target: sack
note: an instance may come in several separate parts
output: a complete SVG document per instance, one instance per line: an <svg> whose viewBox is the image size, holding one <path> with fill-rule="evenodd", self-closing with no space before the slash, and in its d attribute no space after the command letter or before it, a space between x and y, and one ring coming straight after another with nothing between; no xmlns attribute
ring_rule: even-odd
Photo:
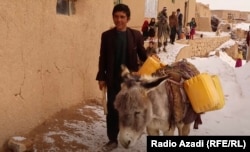
<svg viewBox="0 0 250 152"><path fill-rule="evenodd" d="M186 80L199 74L200 73L198 69L192 64L185 59L181 60L183 61L179 61L174 63L170 65L167 65L159 69L152 74L152 75L157 76L164 76L168 75L168 73L173 71L179 73L183 79L184 78Z"/></svg>

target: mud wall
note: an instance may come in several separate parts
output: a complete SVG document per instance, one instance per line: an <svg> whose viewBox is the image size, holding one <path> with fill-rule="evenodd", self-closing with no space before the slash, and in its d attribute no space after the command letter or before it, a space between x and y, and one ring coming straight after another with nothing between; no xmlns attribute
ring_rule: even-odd
<svg viewBox="0 0 250 152"><path fill-rule="evenodd" d="M0 103L0 115L1 123L0 128L1 132L0 137L0 148L10 136L24 134L32 128L41 123L48 117L58 111L71 105L81 102L85 99L96 97L100 93L95 79L99 54L99 49L101 32L107 29L113 24L112 17L113 0L105 0L105 6L103 0L86 0L77 0L75 4L76 13L73 15L60 15L56 14L56 0L9 0L5 1L1 1L0 8L0 72L0 94L1 98Z"/></svg>

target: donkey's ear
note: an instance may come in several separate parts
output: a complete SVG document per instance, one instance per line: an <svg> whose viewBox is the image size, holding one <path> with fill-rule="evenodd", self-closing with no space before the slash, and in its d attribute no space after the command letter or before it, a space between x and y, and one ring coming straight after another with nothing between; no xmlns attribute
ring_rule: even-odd
<svg viewBox="0 0 250 152"><path fill-rule="evenodd" d="M121 77L129 77L127 76L131 73L130 72L126 65L122 64L121 67Z"/></svg>
<svg viewBox="0 0 250 152"><path fill-rule="evenodd" d="M135 81L139 80L140 76L139 75L135 75L131 73L127 67L123 64L121 66L121 76L123 79L123 81L131 80Z"/></svg>

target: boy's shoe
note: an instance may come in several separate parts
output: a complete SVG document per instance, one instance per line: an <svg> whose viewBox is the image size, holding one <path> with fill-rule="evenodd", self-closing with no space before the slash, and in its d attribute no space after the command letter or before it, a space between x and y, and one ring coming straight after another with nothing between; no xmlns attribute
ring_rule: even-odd
<svg viewBox="0 0 250 152"><path fill-rule="evenodd" d="M109 152L118 147L118 141L109 141L109 142L104 145L103 144L102 151L105 152Z"/></svg>

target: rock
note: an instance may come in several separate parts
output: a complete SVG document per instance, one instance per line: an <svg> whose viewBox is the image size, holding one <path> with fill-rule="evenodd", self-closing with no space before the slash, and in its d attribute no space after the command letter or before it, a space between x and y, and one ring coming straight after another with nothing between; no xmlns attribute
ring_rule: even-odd
<svg viewBox="0 0 250 152"><path fill-rule="evenodd" d="M33 144L34 144L33 140L25 138L26 137L16 136L15 137L11 137L8 142L8 148L14 152L28 152L33 150Z"/></svg>
<svg viewBox="0 0 250 152"><path fill-rule="evenodd" d="M220 56L220 52L217 50L216 49L215 55L219 57Z"/></svg>

